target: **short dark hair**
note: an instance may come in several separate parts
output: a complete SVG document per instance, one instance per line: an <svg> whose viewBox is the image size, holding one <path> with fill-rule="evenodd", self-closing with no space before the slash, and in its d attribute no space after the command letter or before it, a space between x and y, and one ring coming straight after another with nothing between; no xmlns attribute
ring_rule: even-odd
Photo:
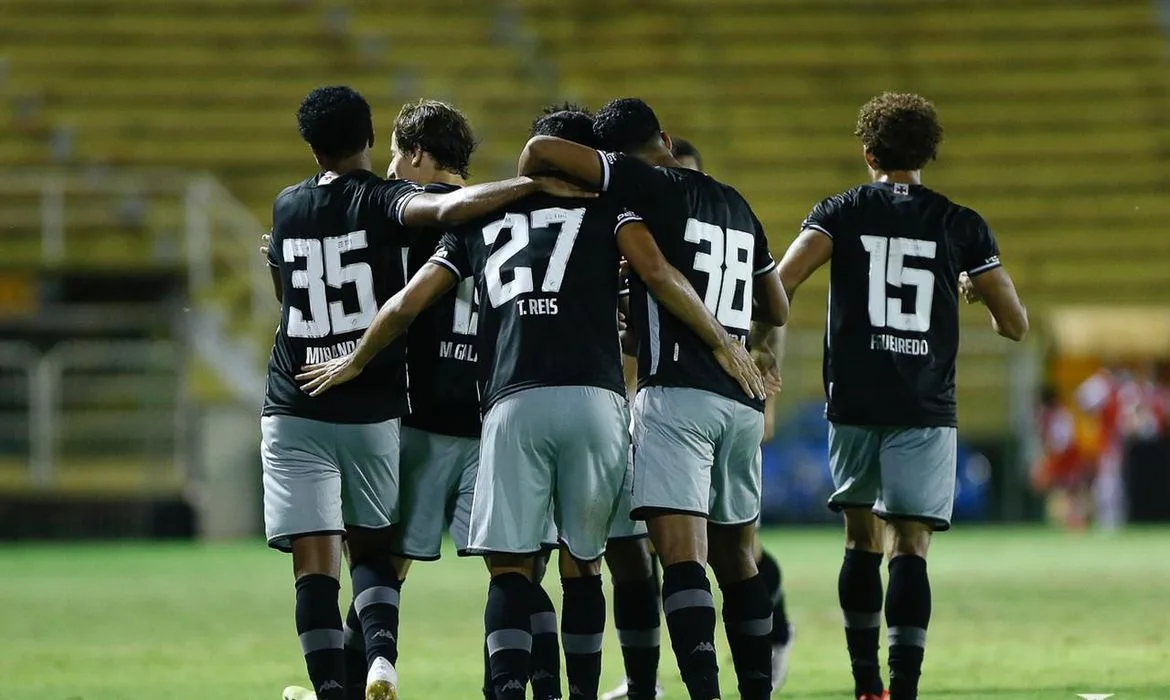
<svg viewBox="0 0 1170 700"><path fill-rule="evenodd" d="M370 105L361 94L347 86L323 86L313 90L304 98L297 112L298 128L301 136L317 154L330 158L344 158L357 154L374 143L374 131Z"/></svg>
<svg viewBox="0 0 1170 700"><path fill-rule="evenodd" d="M937 157L938 147L943 137L943 131L933 104L917 94L886 92L870 100L860 110L855 131L867 152L872 156L882 171L919 170Z"/></svg>
<svg viewBox="0 0 1170 700"><path fill-rule="evenodd" d="M560 138L593 148L598 147L593 130L594 118L587 108L573 103L565 102L547 106L542 109L541 115L534 120L531 127L530 136L551 136Z"/></svg>
<svg viewBox="0 0 1170 700"><path fill-rule="evenodd" d="M447 171L456 173L465 178L469 176L470 158L477 145L470 125L466 117L452 105L436 100L421 99L417 102L404 104L395 120L394 134L397 147L403 154L420 150L430 155L439 167Z"/></svg>
<svg viewBox="0 0 1170 700"><path fill-rule="evenodd" d="M699 169L702 169L702 158L697 148L690 142L682 138L672 138L672 155L676 158L689 157L694 159Z"/></svg>
<svg viewBox="0 0 1170 700"><path fill-rule="evenodd" d="M659 122L654 112L646 102L638 98L619 98L608 103L596 113L594 121L594 133L598 140L600 147L606 150L630 153L641 149L661 136L662 130Z"/></svg>

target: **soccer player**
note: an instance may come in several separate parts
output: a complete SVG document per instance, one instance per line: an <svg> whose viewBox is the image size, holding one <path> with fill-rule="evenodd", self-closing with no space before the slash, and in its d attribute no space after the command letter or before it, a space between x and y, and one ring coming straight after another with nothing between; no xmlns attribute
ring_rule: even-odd
<svg viewBox="0 0 1170 700"><path fill-rule="evenodd" d="M995 331L1018 342L1028 330L1027 314L1001 261L994 236L982 216L921 185L921 169L935 158L943 134L934 106L919 95L884 93L861 107L856 130L873 181L826 199L815 206L780 263L780 275L791 297L815 269L832 262L824 359L830 462L835 488L828 506L845 514L846 548L838 586L857 699L878 700L884 692L878 657L882 602L883 539L889 558L885 613L889 639L890 699L916 699L931 607L926 557L932 534L950 527L956 476L955 366L958 347L960 292L987 305Z"/></svg>
<svg viewBox="0 0 1170 700"><path fill-rule="evenodd" d="M627 543L623 541L621 551L611 545L605 556L614 580L614 613L625 664L626 678L613 690L603 695L601 700L641 700L663 696L663 688L657 683L659 614L657 602L646 603L647 592L656 599L660 589L657 561L645 540ZM757 534L755 544L757 566L768 587L773 604L772 657L772 679L773 691L781 689L787 677L793 627L788 619L778 563L764 548ZM682 168L703 172L701 153L691 142L680 137L672 137L671 152ZM775 429L774 406L776 395L772 393L765 402L764 443L771 439ZM776 351L768 347L768 351L775 359ZM773 334L779 339L782 329Z"/></svg>
<svg viewBox="0 0 1170 700"><path fill-rule="evenodd" d="M468 188L449 195L426 193L407 181L384 181L370 171L370 149L375 141L370 107L362 96L346 86L315 88L303 101L298 112L299 131L319 164L319 173L284 190L275 200L269 260L282 310L268 369L267 386L261 421L265 527L269 546L292 553L296 587L296 623L310 679L319 700L343 700L347 689L338 601L342 537L347 539L356 607L361 620L369 667L365 693L370 700L396 698L396 657L398 577L388 559L386 537L397 497L399 419L408 408L402 343L373 359L363 380L328 396L311 397L299 390L294 378L299 367L346 354L374 318L379 305L404 286L401 251L407 226L447 225L481 215L512 200L544 190L563 194L571 190L555 179L520 178Z"/></svg>
<svg viewBox="0 0 1170 700"><path fill-rule="evenodd" d="M640 388L634 407L634 477L631 517L647 520L651 539L664 565L662 597L676 658L692 700L720 698L714 640L715 613L705 568L709 559L724 592L724 618L743 698L767 698L771 692L771 603L754 558L753 539L760 506L760 444L763 432L763 397L744 391L718 370L708 351L645 284L635 268L631 294L632 318L638 335ZM610 102L595 115L595 133L606 151L596 151L559 139L535 138L526 145L521 172L559 171L617 197L646 221L668 261L680 269L728 334L739 344L786 321L787 303L762 228L746 201L732 188L698 172L682 168L670 153L671 138L662 130L652 109L642 100L627 98ZM753 328L753 315L763 322Z"/></svg>
<svg viewBox="0 0 1170 700"><path fill-rule="evenodd" d="M600 669L600 645L605 616L599 564L626 472L629 418L624 395L617 322L619 251L694 334L706 341L715 366L723 368L739 391L763 398L764 382L746 350L713 318L681 273L667 264L643 222L611 201L533 196L446 234L434 256L401 292L386 303L351 355L307 368L300 376L305 391L315 396L358 375L403 332L420 311L464 278L474 277L481 300L478 342L484 421L480 463L471 518L470 550L485 553L492 576L485 619L494 689L499 700L523 699L529 675L533 557L540 551L550 509L554 512L563 551L561 570L565 591L562 633L571 697L596 698ZM546 117L572 119L571 112Z"/></svg>

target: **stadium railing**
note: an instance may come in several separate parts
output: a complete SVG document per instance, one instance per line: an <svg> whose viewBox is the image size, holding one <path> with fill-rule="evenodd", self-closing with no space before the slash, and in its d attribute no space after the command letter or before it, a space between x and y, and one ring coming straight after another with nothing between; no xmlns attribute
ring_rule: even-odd
<svg viewBox="0 0 1170 700"><path fill-rule="evenodd" d="M210 375L219 377L219 387L241 400L254 401L263 387L262 354L266 340L259 334L271 327L274 316L269 276L256 249L263 227L252 213L210 174L156 170L65 170L0 172L0 209L4 210L5 231L0 237L6 249L6 266L47 267L159 267L180 269L186 278L191 302L189 312L190 339Z"/></svg>

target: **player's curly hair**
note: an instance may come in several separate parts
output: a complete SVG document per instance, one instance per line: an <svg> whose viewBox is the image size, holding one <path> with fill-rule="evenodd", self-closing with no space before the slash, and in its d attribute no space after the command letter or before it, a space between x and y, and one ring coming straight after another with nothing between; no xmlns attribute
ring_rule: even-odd
<svg viewBox="0 0 1170 700"><path fill-rule="evenodd" d="M317 154L330 158L341 159L357 154L374 143L374 131L370 105L361 94L347 86L323 86L312 90L303 100L297 112L298 128L301 136Z"/></svg>
<svg viewBox="0 0 1170 700"><path fill-rule="evenodd" d="M560 138L593 148L597 148L597 142L593 131L594 119L591 112L583 106L568 102L548 105L542 109L541 114L532 124L529 136L551 136Z"/></svg>
<svg viewBox="0 0 1170 700"><path fill-rule="evenodd" d="M690 142L685 139L676 136L672 141L671 153L675 158L690 157L694 159L698 168L702 171L702 158L697 148Z"/></svg>
<svg viewBox="0 0 1170 700"><path fill-rule="evenodd" d="M860 110L855 131L867 152L873 156L881 171L918 170L936 158L939 145L943 137L943 131L933 104L917 94L886 92L870 100Z"/></svg>
<svg viewBox="0 0 1170 700"><path fill-rule="evenodd" d="M662 130L658 119L651 107L644 101L638 98L619 98L610 102L597 111L594 121L594 133L602 150L630 153L640 150L661 137Z"/></svg>
<svg viewBox="0 0 1170 700"><path fill-rule="evenodd" d="M456 173L465 178L469 176L470 158L477 146L471 127L466 117L452 105L436 100L421 99L415 103L408 103L403 106L395 120L394 133L397 148L403 153L410 153L419 150L430 155L442 170Z"/></svg>

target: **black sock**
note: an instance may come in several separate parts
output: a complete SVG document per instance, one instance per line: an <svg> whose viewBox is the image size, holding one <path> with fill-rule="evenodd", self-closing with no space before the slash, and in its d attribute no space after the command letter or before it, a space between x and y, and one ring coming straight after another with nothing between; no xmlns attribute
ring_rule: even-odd
<svg viewBox="0 0 1170 700"><path fill-rule="evenodd" d="M575 700L597 700L600 682L602 645L606 615L606 610L601 575L563 579L562 631L562 644L565 656L565 665L569 691L568 697Z"/></svg>
<svg viewBox="0 0 1170 700"><path fill-rule="evenodd" d="M307 667L308 675L319 700L346 700L346 681L342 623L338 602L340 582L331 576L320 574L308 574L296 580L296 625Z"/></svg>
<svg viewBox="0 0 1170 700"><path fill-rule="evenodd" d="M533 583L534 591L530 618L532 639L530 678L534 700L559 700L562 696L560 672L560 660L561 656L556 613L552 600L541 584Z"/></svg>
<svg viewBox="0 0 1170 700"><path fill-rule="evenodd" d="M771 694L771 655L772 607L765 582L757 575L749 579L722 587L723 595L723 618L736 672L740 694L743 700L767 700Z"/></svg>
<svg viewBox="0 0 1170 700"><path fill-rule="evenodd" d="M931 612L931 593L925 558L912 555L900 555L892 558L889 564L889 583L886 601L886 617L889 647L890 691L891 700L916 700L926 640L926 634Z"/></svg>
<svg viewBox="0 0 1170 700"><path fill-rule="evenodd" d="M497 700L491 678L491 672L490 657L486 640L483 645L483 657L484 675L482 689L485 700Z"/></svg>
<svg viewBox="0 0 1170 700"><path fill-rule="evenodd" d="M525 700L527 683L530 673L530 658L532 642L531 629L531 610L534 584L519 573L508 573L492 577L490 582L485 617L485 627L491 673L491 681L497 700Z"/></svg>
<svg viewBox="0 0 1170 700"><path fill-rule="evenodd" d="M347 700L365 700L365 686L368 667L360 619L351 601L346 617L343 632L344 651L346 662L347 689L346 694Z"/></svg>
<svg viewBox="0 0 1170 700"><path fill-rule="evenodd" d="M628 700L651 700L655 698L660 651L660 631L661 621L658 583L656 577L640 581L615 582L613 588L613 601L614 617L628 683Z"/></svg>
<svg viewBox="0 0 1170 700"><path fill-rule="evenodd" d="M789 620L787 616L785 600L782 588L782 574L777 561L766 550L762 550L761 557L757 564L759 573L764 582L772 604L773 622L771 637L772 644L786 645L790 640Z"/></svg>
<svg viewBox="0 0 1170 700"><path fill-rule="evenodd" d="M878 654L882 604L881 562L883 558L882 554L847 548L839 575L838 586L839 601L843 614L846 638L855 684L855 697L868 693L880 696L884 691Z"/></svg>
<svg viewBox="0 0 1170 700"><path fill-rule="evenodd" d="M398 664L399 607L401 583L393 566L388 560L378 565L360 564L351 570L355 607L361 622L366 649L367 662L372 665L376 658L384 658L392 664Z"/></svg>
<svg viewBox="0 0 1170 700"><path fill-rule="evenodd" d="M687 687L691 700L709 700L720 697L717 660L714 644L716 618L710 586L704 567L696 561L673 564L664 568L662 590L663 608L673 648L682 678Z"/></svg>

